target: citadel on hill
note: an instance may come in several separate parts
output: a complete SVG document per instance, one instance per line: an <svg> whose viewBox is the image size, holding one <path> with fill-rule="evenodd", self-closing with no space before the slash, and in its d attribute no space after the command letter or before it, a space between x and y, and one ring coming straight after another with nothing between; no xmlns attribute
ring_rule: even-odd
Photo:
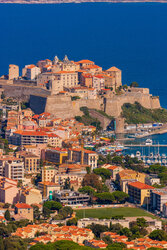
<svg viewBox="0 0 167 250"><path fill-rule="evenodd" d="M155 109L160 108L159 97L154 97L149 93L149 89L143 88L127 87L127 85L122 85L122 71L114 66L106 70L89 60L81 60L77 62L71 60L70 61L66 55L62 61L56 55L53 61L47 59L38 61L37 64L26 65L22 70L22 76L19 75L19 67L13 64L9 65L9 75L0 77L0 87L6 96L17 98L29 101L31 109L36 113L48 112L56 117L63 118L67 118L84 115L79 108L86 107L91 111L91 115L99 119L102 118L96 110L104 112L109 116L114 117L119 125L117 127L120 133L123 129L123 118L121 118L122 106L126 103L132 104L136 102L140 103L144 107L150 109Z"/></svg>

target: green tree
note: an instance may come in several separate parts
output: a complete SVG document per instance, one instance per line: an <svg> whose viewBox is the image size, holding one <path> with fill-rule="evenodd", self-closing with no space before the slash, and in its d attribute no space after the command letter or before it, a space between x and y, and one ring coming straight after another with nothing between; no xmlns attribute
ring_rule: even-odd
<svg viewBox="0 0 167 250"><path fill-rule="evenodd" d="M130 85L130 87L139 87L139 84L138 83L134 81L134 83L133 81Z"/></svg>
<svg viewBox="0 0 167 250"><path fill-rule="evenodd" d="M95 188L100 191L102 189L102 185L101 181L100 181L98 176L96 174L92 173L90 174L86 174L83 179L82 184L82 186L90 186L94 188Z"/></svg>
<svg viewBox="0 0 167 250"><path fill-rule="evenodd" d="M70 178L68 177L69 178L65 179L64 187L62 187L66 190L70 189Z"/></svg>
<svg viewBox="0 0 167 250"><path fill-rule="evenodd" d="M101 168L97 168L92 171L97 175L100 175L101 176L103 180L110 179L111 175L111 172L107 169Z"/></svg>
<svg viewBox="0 0 167 250"><path fill-rule="evenodd" d="M129 239L132 235L132 233L130 229L126 227L120 230L120 235L124 235L128 237Z"/></svg>
<svg viewBox="0 0 167 250"><path fill-rule="evenodd" d="M32 205L33 209L33 211L34 219L35 219L39 220L40 218L40 214L39 207L34 205Z"/></svg>
<svg viewBox="0 0 167 250"><path fill-rule="evenodd" d="M66 225L69 226L73 225L77 226L77 219L76 218L72 218L72 219L67 220Z"/></svg>
<svg viewBox="0 0 167 250"><path fill-rule="evenodd" d="M99 237L100 239L100 235L102 232L109 231L109 228L106 226L98 224L91 224L89 227L98 239Z"/></svg>
<svg viewBox="0 0 167 250"><path fill-rule="evenodd" d="M27 245L25 241L22 239L18 237L7 237L9 238L5 238L3 241L4 247L4 249L14 249L19 250L23 249L21 250L25 250L27 249Z"/></svg>
<svg viewBox="0 0 167 250"><path fill-rule="evenodd" d="M44 202L44 203L43 207L47 207L49 209L54 212L56 210L60 210L62 208L62 204L60 202L52 201L48 201Z"/></svg>
<svg viewBox="0 0 167 250"><path fill-rule="evenodd" d="M137 218L136 223L137 221L137 226L141 228L146 228L148 226L147 221L143 218Z"/></svg>
<svg viewBox="0 0 167 250"><path fill-rule="evenodd" d="M112 158L112 163L116 164L120 164L120 166L123 162L122 157L120 156L116 156Z"/></svg>
<svg viewBox="0 0 167 250"><path fill-rule="evenodd" d="M5 212L4 216L7 221L11 221L9 220L11 219L9 210L7 209Z"/></svg>
<svg viewBox="0 0 167 250"><path fill-rule="evenodd" d="M111 194L114 196L114 201L115 199L116 203L124 203L126 200L127 202L127 200L129 197L129 195L121 191L115 191Z"/></svg>
<svg viewBox="0 0 167 250"><path fill-rule="evenodd" d="M123 226L121 224L117 223L116 224L110 225L110 231L117 233L119 233L123 228Z"/></svg>
<svg viewBox="0 0 167 250"><path fill-rule="evenodd" d="M152 231L149 236L149 238L151 238L153 240L163 241L167 241L167 233L163 230L158 229L153 231Z"/></svg>
<svg viewBox="0 0 167 250"><path fill-rule="evenodd" d="M107 244L112 244L113 242L110 236L105 236L101 239Z"/></svg>
<svg viewBox="0 0 167 250"><path fill-rule="evenodd" d="M70 206L66 206L62 208L66 211L68 216L72 216L73 212L73 210Z"/></svg>
<svg viewBox="0 0 167 250"><path fill-rule="evenodd" d="M88 194L89 195L94 195L95 194L95 190L91 187L89 186L85 186L83 187L78 189L79 192Z"/></svg>
<svg viewBox="0 0 167 250"><path fill-rule="evenodd" d="M104 204L104 203L108 204L106 203L113 203L114 201L114 195L112 193L108 192L103 192L105 193L97 193L96 196L98 199L97 201L100 203Z"/></svg>

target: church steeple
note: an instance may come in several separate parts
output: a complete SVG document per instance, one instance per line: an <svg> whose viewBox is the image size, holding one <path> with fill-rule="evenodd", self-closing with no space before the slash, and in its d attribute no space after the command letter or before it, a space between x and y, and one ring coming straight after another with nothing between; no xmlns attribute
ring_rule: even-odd
<svg viewBox="0 0 167 250"><path fill-rule="evenodd" d="M69 62L69 60L66 54L63 60L63 62Z"/></svg>
<svg viewBox="0 0 167 250"><path fill-rule="evenodd" d="M22 116L22 112L20 103L19 101L19 106L18 115L17 124L17 128L18 130L22 130L23 128L23 123Z"/></svg>
<svg viewBox="0 0 167 250"><path fill-rule="evenodd" d="M53 62L54 66L55 65L59 62L59 58L56 56L55 55Z"/></svg>

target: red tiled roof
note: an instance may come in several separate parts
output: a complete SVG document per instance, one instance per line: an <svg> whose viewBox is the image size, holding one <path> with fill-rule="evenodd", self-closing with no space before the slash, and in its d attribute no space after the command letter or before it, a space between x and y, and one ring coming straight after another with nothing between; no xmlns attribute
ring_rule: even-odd
<svg viewBox="0 0 167 250"><path fill-rule="evenodd" d="M127 185L129 185L133 187L135 187L139 189L153 189L155 188L151 186L137 181L136 182L132 182Z"/></svg>
<svg viewBox="0 0 167 250"><path fill-rule="evenodd" d="M14 206L21 209L25 209L32 208L31 206L25 203L18 203Z"/></svg>

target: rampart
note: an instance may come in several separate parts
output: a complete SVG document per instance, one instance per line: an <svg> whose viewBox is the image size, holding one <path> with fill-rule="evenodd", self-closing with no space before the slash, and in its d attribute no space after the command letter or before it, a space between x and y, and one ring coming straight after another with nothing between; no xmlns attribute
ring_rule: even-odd
<svg viewBox="0 0 167 250"><path fill-rule="evenodd" d="M13 84L7 84L0 81L0 88L3 88L5 96L10 97L18 98L19 99L25 101L29 101L30 97L30 95L38 95L43 97L44 96L46 97L50 95L51 92L47 90L41 88L30 86L24 86Z"/></svg>
<svg viewBox="0 0 167 250"><path fill-rule="evenodd" d="M105 129L107 128L107 125L108 127L111 122L111 119L108 118L101 114L97 111L92 109L89 109L89 113L92 117L96 118L100 121L101 125L102 128Z"/></svg>
<svg viewBox="0 0 167 250"><path fill-rule="evenodd" d="M149 94L145 94L138 92L127 92L127 93L120 95L117 96L117 95L112 98L105 98L104 101L104 110L107 114L115 117L119 117L121 114L122 110L121 108L124 103L128 103L132 104L136 102L138 102L144 107L150 109L156 109L162 107L160 106L159 97L151 97L153 96Z"/></svg>
<svg viewBox="0 0 167 250"><path fill-rule="evenodd" d="M48 90L33 86L28 86L17 84L13 84L9 82L11 81L0 80L0 88L4 89L4 94L8 97L12 97L17 98L21 100L28 101L30 100L30 106L35 113L41 113L45 111L50 113L56 116L56 117L60 117L64 118L73 117L77 115L81 115L83 114L80 110L81 107L85 106L91 109L96 109L101 110L111 116L116 117L114 118L120 117L122 110L121 108L124 103L129 103L134 104L132 103L138 102L146 108L151 109L156 109L160 107L159 97L154 97L149 94L149 89L132 88L130 92L126 92L123 94L110 97L100 97L96 99L79 99L75 101L71 101L71 97L63 95L51 95L51 92Z"/></svg>

